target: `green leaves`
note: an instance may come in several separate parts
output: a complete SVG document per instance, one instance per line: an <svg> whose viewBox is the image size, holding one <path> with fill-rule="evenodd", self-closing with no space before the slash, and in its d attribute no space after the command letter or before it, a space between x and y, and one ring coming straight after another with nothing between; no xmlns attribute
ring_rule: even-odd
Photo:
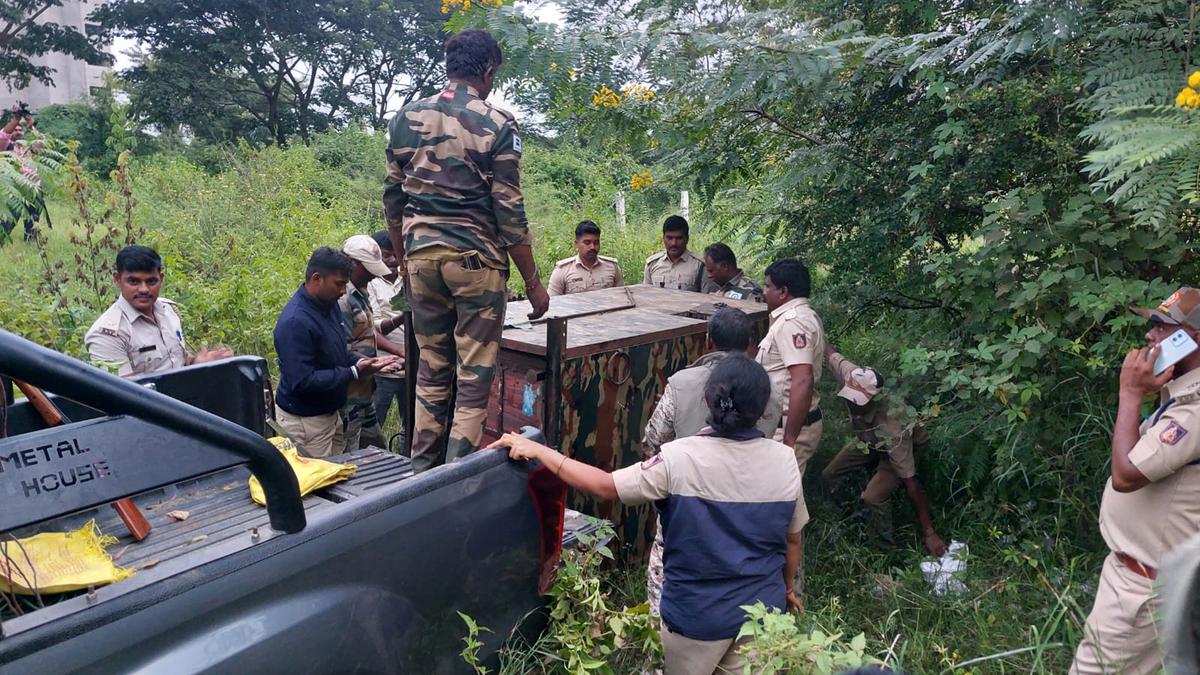
<svg viewBox="0 0 1200 675"><path fill-rule="evenodd" d="M800 621L794 615L766 607L762 602L741 607L748 616L737 637L752 639L740 650L748 661L744 672L793 673L800 675L816 675L838 672L873 664L883 665L883 662L867 654L867 639L861 632L846 642L842 633L827 633L816 625L806 630L801 628Z"/></svg>

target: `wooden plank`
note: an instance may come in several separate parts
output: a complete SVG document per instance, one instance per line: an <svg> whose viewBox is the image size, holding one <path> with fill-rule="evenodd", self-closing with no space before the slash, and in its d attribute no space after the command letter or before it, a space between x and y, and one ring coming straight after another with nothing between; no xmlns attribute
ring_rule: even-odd
<svg viewBox="0 0 1200 675"><path fill-rule="evenodd" d="M654 310L667 314L683 315L689 313L711 315L714 305L720 303L743 310L753 319L766 318L768 309L764 303L726 298L718 296L638 284L567 295L554 296L550 298L550 307L545 318L570 318L574 315L597 312L609 308L616 310L628 306L630 294L637 308ZM531 308L527 300L508 303L506 314L507 325L518 324L526 321Z"/></svg>
<svg viewBox="0 0 1200 675"><path fill-rule="evenodd" d="M707 325L704 319L666 314L652 309L634 308L583 317L568 321L568 336L564 358L570 358L687 335L706 332ZM539 355L546 355L546 330L539 325L529 329L512 328L504 331L502 338L502 348Z"/></svg>

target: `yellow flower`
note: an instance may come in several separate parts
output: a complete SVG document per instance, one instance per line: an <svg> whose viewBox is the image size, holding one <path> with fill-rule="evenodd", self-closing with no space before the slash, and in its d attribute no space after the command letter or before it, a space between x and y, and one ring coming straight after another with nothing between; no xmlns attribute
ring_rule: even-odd
<svg viewBox="0 0 1200 675"><path fill-rule="evenodd" d="M550 65L551 70L557 70L558 67L556 62L552 62Z"/></svg>
<svg viewBox="0 0 1200 675"><path fill-rule="evenodd" d="M1176 98L1176 105L1184 107L1191 107L1195 105L1191 101L1198 96L1197 92L1190 87L1184 87L1179 93Z"/></svg>
<svg viewBox="0 0 1200 675"><path fill-rule="evenodd" d="M1188 79L1188 86L1194 89L1200 88L1200 70L1194 72L1190 75Z"/></svg>
<svg viewBox="0 0 1200 675"><path fill-rule="evenodd" d="M569 69L568 72L570 78L574 79L577 75L577 71L573 69Z"/></svg>
<svg viewBox="0 0 1200 675"><path fill-rule="evenodd" d="M598 90L594 92L592 102L594 106L605 108L615 108L619 106L622 100L621 96L606 86L601 86Z"/></svg>
<svg viewBox="0 0 1200 675"><path fill-rule="evenodd" d="M637 191L651 186L654 182L654 180L648 170L643 170L642 172L635 174L631 177L630 186L632 190Z"/></svg>

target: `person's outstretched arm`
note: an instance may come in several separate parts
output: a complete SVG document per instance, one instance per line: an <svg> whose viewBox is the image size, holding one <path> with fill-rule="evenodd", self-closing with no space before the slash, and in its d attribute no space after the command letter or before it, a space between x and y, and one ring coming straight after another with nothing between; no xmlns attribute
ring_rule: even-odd
<svg viewBox="0 0 1200 675"><path fill-rule="evenodd" d="M569 486L605 500L614 500L618 498L615 481L610 473L590 465L572 459L546 446L514 433L507 433L487 447L492 448L508 447L511 458L519 460L535 460L540 462L552 471Z"/></svg>

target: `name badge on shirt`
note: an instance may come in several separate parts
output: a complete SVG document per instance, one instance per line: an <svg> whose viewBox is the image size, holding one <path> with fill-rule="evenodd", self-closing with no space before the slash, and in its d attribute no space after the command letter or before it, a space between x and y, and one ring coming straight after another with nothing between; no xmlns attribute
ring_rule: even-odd
<svg viewBox="0 0 1200 675"><path fill-rule="evenodd" d="M150 346L143 347L138 350L138 353L146 353L151 351L155 351L157 349L156 345L148 345Z"/></svg>

